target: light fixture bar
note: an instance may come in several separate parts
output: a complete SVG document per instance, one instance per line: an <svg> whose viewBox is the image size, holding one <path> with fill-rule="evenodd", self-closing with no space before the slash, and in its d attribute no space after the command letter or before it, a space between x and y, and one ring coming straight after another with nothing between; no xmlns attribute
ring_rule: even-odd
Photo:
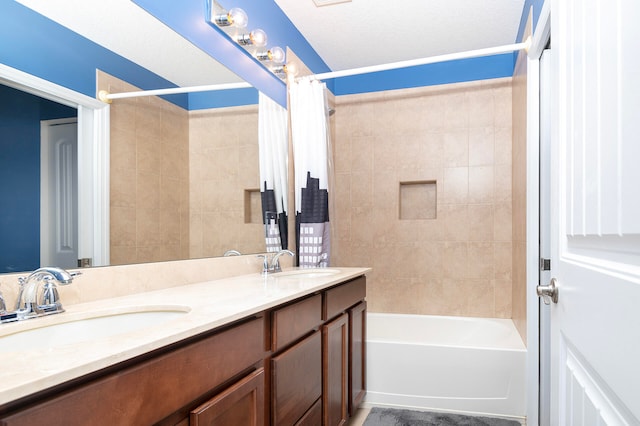
<svg viewBox="0 0 640 426"><path fill-rule="evenodd" d="M139 97L191 93L195 92L229 90L232 89L249 88L253 86L246 82L240 82L238 83L233 83L197 86L162 89L158 89L141 91L116 93L109 93L104 90L99 91L98 98L102 101L108 103L115 99L119 99Z"/></svg>
<svg viewBox="0 0 640 426"><path fill-rule="evenodd" d="M410 67L462 59L466 59L512 52L524 49L528 50L532 39L529 36L524 42L494 47L441 55L418 59L364 67L332 72L323 73L300 77L300 79L307 79L322 80L370 73Z"/></svg>

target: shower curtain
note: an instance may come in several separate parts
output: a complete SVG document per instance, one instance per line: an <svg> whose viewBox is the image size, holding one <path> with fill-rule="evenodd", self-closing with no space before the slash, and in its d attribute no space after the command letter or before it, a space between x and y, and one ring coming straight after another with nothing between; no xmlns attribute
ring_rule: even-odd
<svg viewBox="0 0 640 426"><path fill-rule="evenodd" d="M290 108L295 171L296 239L298 265L302 267L325 267L330 265L330 241L328 180L329 174L329 147L327 115L326 85L320 82L303 79L290 85Z"/></svg>
<svg viewBox="0 0 640 426"><path fill-rule="evenodd" d="M287 249L288 243L288 187L287 182L288 136L287 111L267 96L260 92L258 111L260 183L262 210L262 215L265 232L266 252L276 252L282 249Z"/></svg>

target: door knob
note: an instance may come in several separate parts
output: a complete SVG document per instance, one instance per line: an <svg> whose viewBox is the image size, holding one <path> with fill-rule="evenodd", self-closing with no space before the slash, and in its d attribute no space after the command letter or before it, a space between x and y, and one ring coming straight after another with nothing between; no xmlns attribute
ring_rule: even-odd
<svg viewBox="0 0 640 426"><path fill-rule="evenodd" d="M535 288L538 296L543 298L544 303L548 306L551 302L556 303L558 302L558 288L556 284L557 280L554 278L552 278L550 284L546 286L539 285Z"/></svg>

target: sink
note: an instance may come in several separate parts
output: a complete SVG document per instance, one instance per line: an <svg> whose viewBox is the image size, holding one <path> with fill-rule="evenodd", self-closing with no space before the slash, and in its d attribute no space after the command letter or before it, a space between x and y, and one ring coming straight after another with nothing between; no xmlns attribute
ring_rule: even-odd
<svg viewBox="0 0 640 426"><path fill-rule="evenodd" d="M307 269L300 269L290 270L274 274L273 277L276 278L293 278L297 279L308 278L316 278L327 277L331 275L337 274L341 272L339 269L323 268L311 268Z"/></svg>
<svg viewBox="0 0 640 426"><path fill-rule="evenodd" d="M185 315L190 311L185 307L177 306L169 308L164 307L153 309L148 307L144 310L132 310L124 312L102 312L88 318L77 314L66 317L61 313L59 318L63 321L52 323L48 321L41 326L36 325L38 321L54 320L52 317L30 319L23 322L8 324L0 327L1 334L4 326L13 327L30 326L25 330L20 330L0 337L0 353L15 352L37 348L48 348L85 342L131 332L158 325Z"/></svg>

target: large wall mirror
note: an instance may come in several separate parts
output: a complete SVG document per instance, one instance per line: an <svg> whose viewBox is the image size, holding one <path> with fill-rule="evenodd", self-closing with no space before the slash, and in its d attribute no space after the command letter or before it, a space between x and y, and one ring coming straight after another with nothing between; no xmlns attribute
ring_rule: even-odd
<svg viewBox="0 0 640 426"><path fill-rule="evenodd" d="M158 97L116 100L111 106L107 121L110 148L104 166L80 171L80 192L89 193L88 204L94 204L101 195L95 193L93 186L107 175L108 202L98 211L75 207L68 218L58 218L57 224L73 222L69 232L77 232L79 241L67 244L69 249L83 247L74 256L96 266L221 256L231 249L246 254L266 251L260 197L258 145L258 105L216 108L188 111ZM0 273L29 271L50 262L69 268L77 265L45 260L41 246L43 227L41 219L60 210L61 199L52 198L45 206L42 201L41 143L44 125L77 121L80 151L95 142L92 134L101 132L91 126L87 132L85 120L95 121L86 108L74 106L77 102L5 78L0 79L11 86L0 86L0 132L16 132L20 137L3 137L2 193L3 197L2 227L7 237L2 239ZM106 73L98 72L98 86L116 93L138 89ZM69 237L54 223L50 230L59 241ZM108 245L100 247L100 232L107 236ZM70 158L82 167L82 158L74 154ZM20 151L15 149L16 144L25 144ZM22 155L14 160L8 155Z"/></svg>

